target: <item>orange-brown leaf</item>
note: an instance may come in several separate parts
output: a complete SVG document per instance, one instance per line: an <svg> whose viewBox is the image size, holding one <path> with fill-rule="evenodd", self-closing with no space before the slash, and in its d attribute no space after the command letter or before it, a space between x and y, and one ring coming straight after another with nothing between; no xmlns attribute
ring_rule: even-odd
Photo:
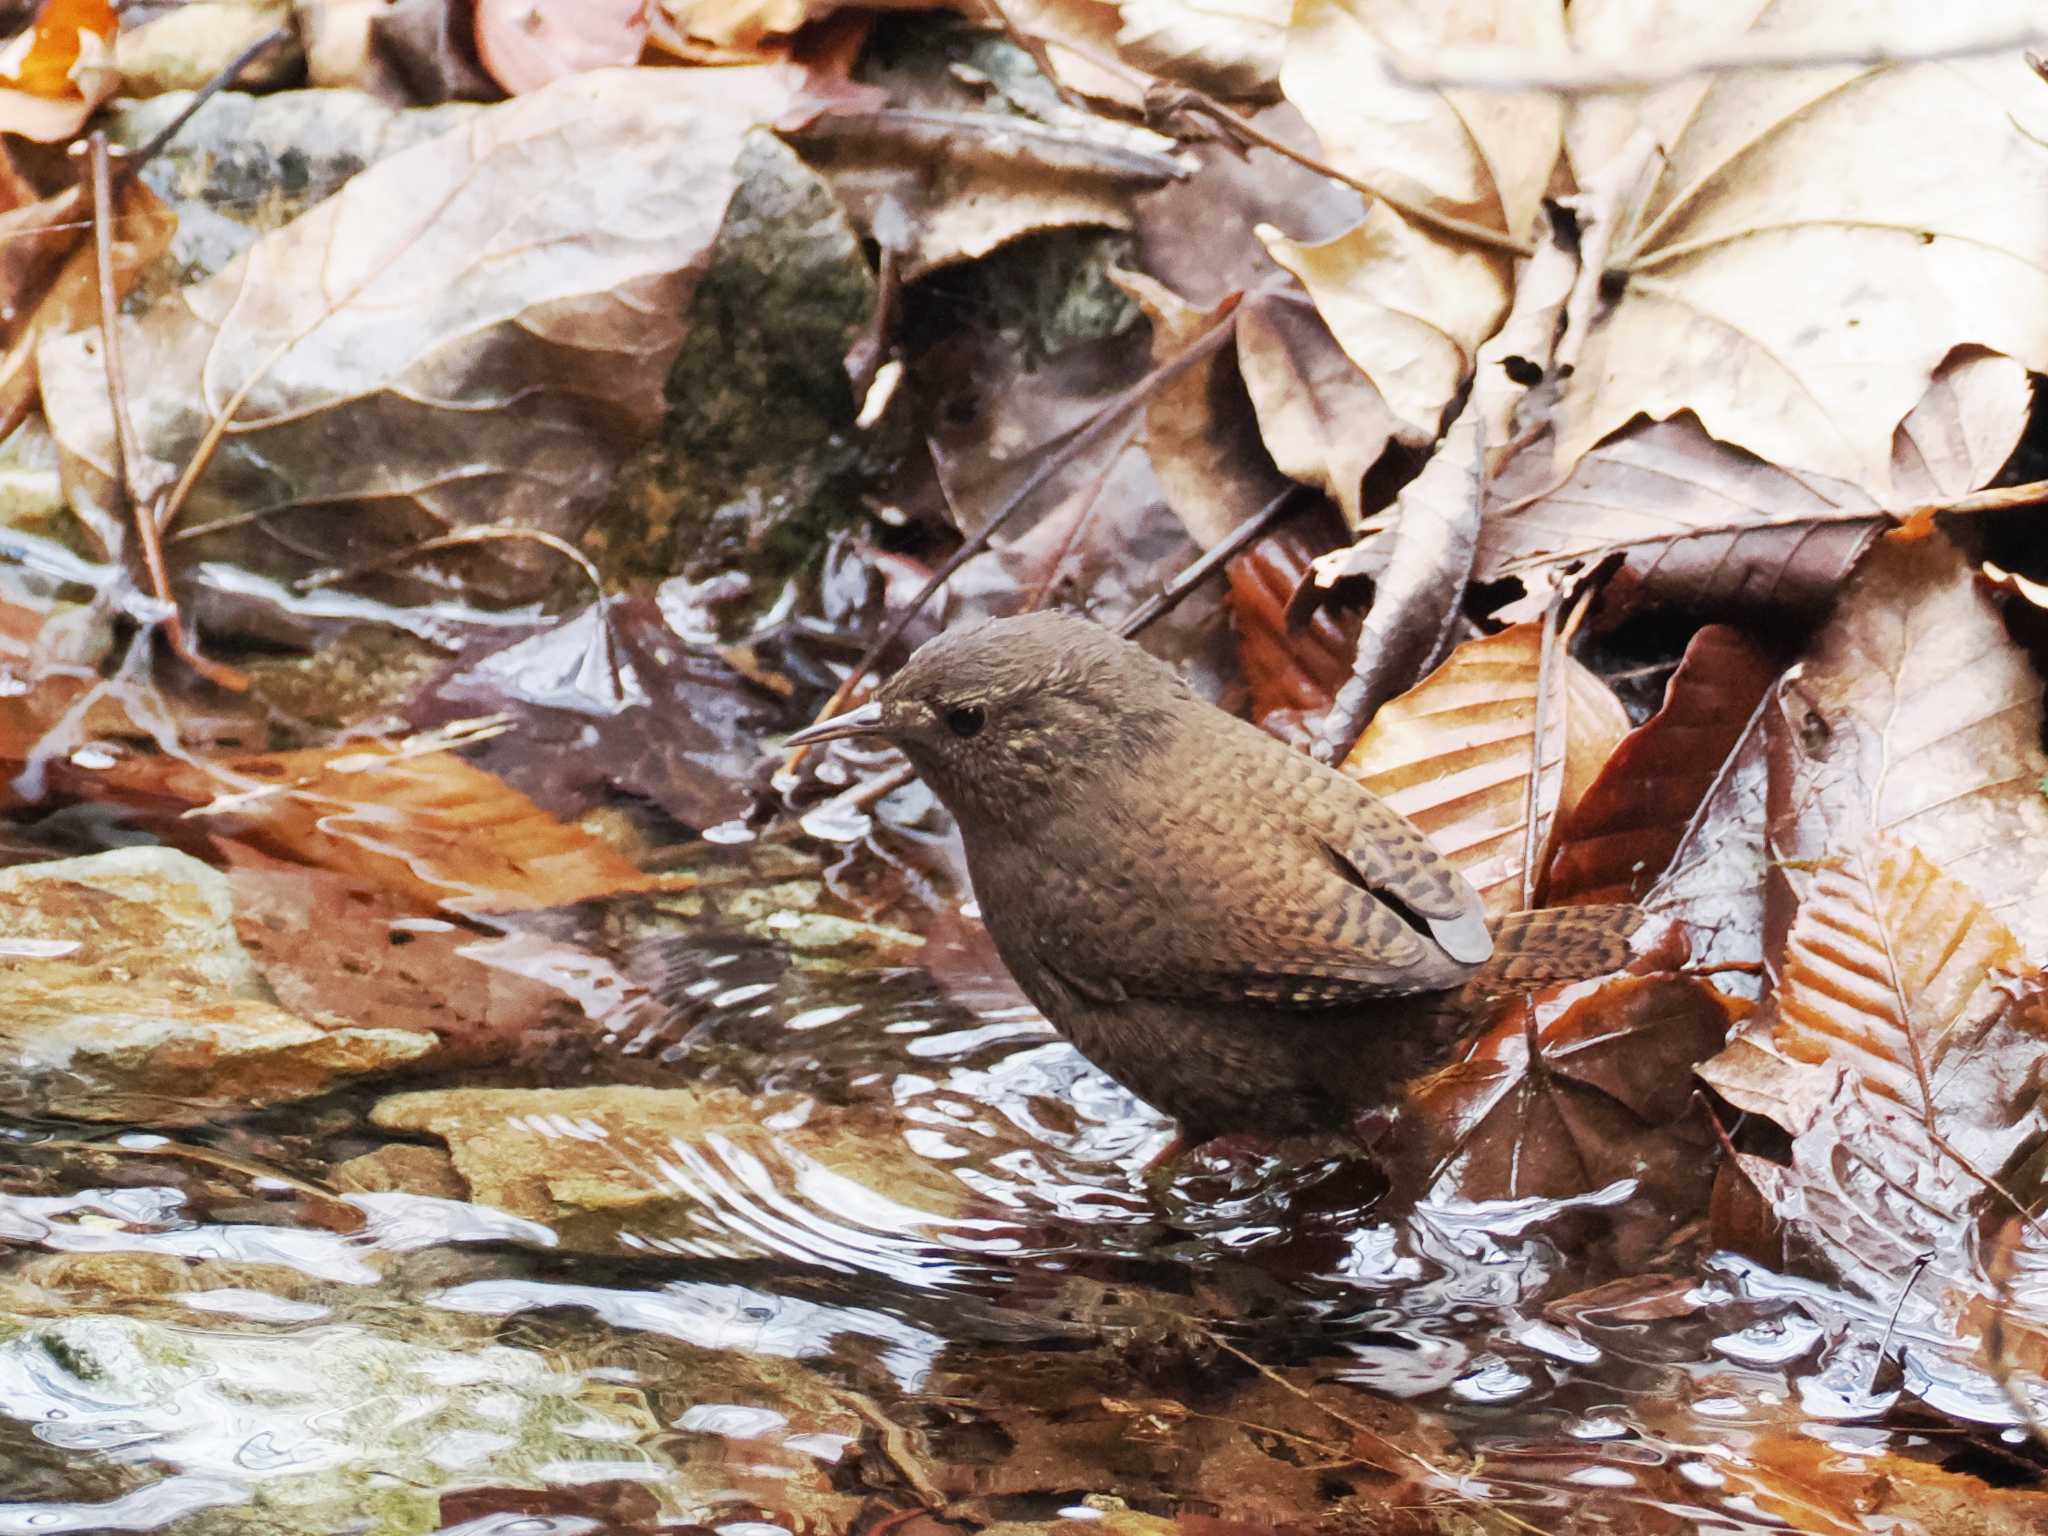
<svg viewBox="0 0 2048 1536"><path fill-rule="evenodd" d="M1558 850L1550 868L1548 898L1553 904L1639 901L1668 865L1694 815L1775 676L1777 669L1760 649L1728 626L1710 625L1696 633L1670 682L1660 711L1622 741L1559 829Z"/></svg>
<svg viewBox="0 0 2048 1536"><path fill-rule="evenodd" d="M1531 622L1462 645L1422 682L1381 709L1343 764L1343 770L1418 824L1481 893L1495 916L1521 908L1530 783L1535 761L1542 628ZM1571 811L1629 728L1626 712L1610 688L1559 646L1553 657L1549 706L1543 711L1543 762L1536 801L1536 870L1546 867L1558 815Z"/></svg>

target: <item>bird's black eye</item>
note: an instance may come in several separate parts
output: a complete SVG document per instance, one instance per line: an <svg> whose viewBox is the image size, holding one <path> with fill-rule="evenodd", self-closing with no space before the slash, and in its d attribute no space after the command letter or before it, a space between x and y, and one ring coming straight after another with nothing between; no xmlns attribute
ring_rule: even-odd
<svg viewBox="0 0 2048 1536"><path fill-rule="evenodd" d="M956 736L964 739L976 736L984 727L986 720L986 710L978 705L963 705L950 708L945 711L944 718L947 728Z"/></svg>

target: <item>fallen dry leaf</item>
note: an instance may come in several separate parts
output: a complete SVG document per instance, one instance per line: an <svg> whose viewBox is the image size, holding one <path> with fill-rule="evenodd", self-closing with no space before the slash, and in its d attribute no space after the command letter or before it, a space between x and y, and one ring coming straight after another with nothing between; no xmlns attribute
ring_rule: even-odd
<svg viewBox="0 0 2048 1536"><path fill-rule="evenodd" d="M1390 443L1401 440L1413 448L1427 445L1403 434L1376 389L1340 349L1321 318L1301 295L1284 292L1252 295L1239 310L1237 344L1239 370L1257 416L1260 436L1275 465L1289 477L1323 491L1339 506L1353 530L1364 520L1363 483Z"/></svg>
<svg viewBox="0 0 2048 1536"><path fill-rule="evenodd" d="M1266 100L1276 93L1293 0L1149 0L1120 0L1121 26L1116 39L1120 53L1133 64L1168 80L1189 84L1223 98Z"/></svg>
<svg viewBox="0 0 2048 1536"><path fill-rule="evenodd" d="M167 485L216 422L227 430L180 518L185 559L234 560L285 578L401 552L425 538L488 523L574 536L597 505L620 458L661 418L666 370L682 338L683 306L734 187L732 166L744 133L779 110L787 88L770 69L710 72L659 70L582 74L471 118L464 127L380 161L305 215L265 237L222 272L123 324L123 348L145 464L129 466L149 490ZM43 397L74 504L104 513L114 505L112 424L102 363L86 338L59 338L41 347ZM555 579L558 555L503 540L462 555L474 591L508 595Z"/></svg>
<svg viewBox="0 0 2048 1536"><path fill-rule="evenodd" d="M1496 1200L1569 1197L1633 1178L1672 1216L1703 1207L1712 1177L1712 1130L1691 1103L1690 1068L1719 1048L1740 1007L1697 979L1653 974L1574 984L1534 1004L1517 1003L1459 1061L1410 1085L1400 1113L1403 1132L1390 1142L1399 1187L1414 1197Z"/></svg>
<svg viewBox="0 0 2048 1536"><path fill-rule="evenodd" d="M1882 832L1921 849L1946 874L1971 886L2038 960L2048 955L2048 797L2041 789L2048 762L2041 745L2043 685L1961 554L1937 533L1912 543L1881 542L1859 567L1807 657L1791 670L1765 722L1770 765L1770 882L1800 888L1799 862L1830 858Z"/></svg>
<svg viewBox="0 0 2048 1536"><path fill-rule="evenodd" d="M2008 358L1972 353L1950 359L1893 436L1893 501L1883 504L1853 485L1774 465L1709 437L1690 413L1631 427L1579 459L1559 485L1555 438L1548 433L1527 444L1506 463L1490 491L1475 564L1479 580L1518 579L1528 597L1501 612L1512 618L1539 611L1566 568L1591 566L1611 551L1626 553L1620 596L1629 603L1670 603L1714 613L1811 610L1830 601L1872 535L1886 524L1884 510L1952 500L1991 482L2010 457L2030 416L2031 389L2024 369Z"/></svg>
<svg viewBox="0 0 2048 1536"><path fill-rule="evenodd" d="M1896 492L1893 434L1954 348L1977 345L2038 369L2048 366L2048 276L2035 257L2048 241L2048 204L2018 193L2038 177L2040 144L2048 135L2048 96L2018 53L1923 64L1880 62L1814 68L1722 71L1650 91L1588 98L1565 128L1570 164L1583 185L1641 125L1657 132L1661 154L1607 261L1627 282L1592 332L1557 405L1558 463L1568 466L1639 414L1659 421L1690 410L1710 435L1786 468L1820 473L1888 503ZM1656 50L1661 40L1705 27L1726 37L1838 19L1839 13L1811 0L1758 0L1706 20L1684 0L1600 0L1571 7L1573 41L1597 51ZM1859 29L1907 28L1922 11L1907 0L1886 0L1856 13Z"/></svg>
<svg viewBox="0 0 2048 1536"><path fill-rule="evenodd" d="M1373 383L1404 427L1431 439L1472 369L1478 348L1508 311L1511 277L1509 246L1529 236L1560 151L1563 110L1556 98L1542 93L1441 92L1404 86L1386 73L1385 49L1417 52L1481 41L1551 52L1564 38L1561 6L1496 0L1448 9L1419 9L1389 0L1303 0L1288 30L1281 86L1321 139L1325 159L1381 192L1358 227L1332 240L1309 244L1265 232L1273 257L1302 280L1340 344ZM1464 221L1500 238L1490 247L1422 220L1416 210Z"/></svg>
<svg viewBox="0 0 2048 1536"><path fill-rule="evenodd" d="M1547 868L1558 816L1571 811L1629 728L1626 712L1607 685L1559 646L1552 658L1551 694L1543 723L1543 761L1534 806L1537 834L1528 836L1542 644L1540 625L1526 624L1459 646L1447 661L1413 689L1384 705L1341 767L1418 825L1476 887L1495 916L1523 908L1523 863L1534 844L1537 871Z"/></svg>
<svg viewBox="0 0 2048 1536"><path fill-rule="evenodd" d="M58 142L75 136L96 109L120 88L121 76L111 65L110 47L119 27L116 11L110 0L49 0L39 8L33 25L10 40L0 61L0 130L43 142Z"/></svg>
<svg viewBox="0 0 2048 1536"><path fill-rule="evenodd" d="M1672 676L1659 712L1623 739L1557 832L1558 849L1550 867L1546 898L1550 903L1639 901L1664 872L1694 816L1778 673L1775 665L1760 648L1727 626L1711 625L1697 632Z"/></svg>

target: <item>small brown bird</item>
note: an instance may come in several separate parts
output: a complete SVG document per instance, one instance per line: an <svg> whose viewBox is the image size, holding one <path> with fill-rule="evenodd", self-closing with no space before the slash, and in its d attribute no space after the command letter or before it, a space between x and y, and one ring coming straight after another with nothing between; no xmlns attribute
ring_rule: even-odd
<svg viewBox="0 0 2048 1536"><path fill-rule="evenodd" d="M947 632L927 643L863 707L796 733L796 745L866 735L898 745L958 822L976 895L1001 957L1034 1004L1091 1062L1177 1121L1188 1145L1242 1130L1279 1136L1341 1127L1440 1056L1470 1019L1454 995L1469 984L1595 975L1625 961L1633 908L1576 908L1520 914L1490 932L1479 895L1411 822L1352 780L1197 697L1170 667L1091 622L1048 611Z"/></svg>

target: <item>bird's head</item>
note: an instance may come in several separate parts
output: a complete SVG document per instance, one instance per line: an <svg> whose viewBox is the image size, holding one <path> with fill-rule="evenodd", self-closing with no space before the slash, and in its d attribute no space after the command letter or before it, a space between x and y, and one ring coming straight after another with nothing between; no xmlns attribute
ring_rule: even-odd
<svg viewBox="0 0 2048 1536"><path fill-rule="evenodd" d="M849 737L877 737L898 746L957 819L970 824L1025 826L1050 803L1082 792L1098 772L1135 772L1169 727L1173 710L1192 695L1173 669L1090 621L1056 612L1041 612L946 631L927 643L859 709L802 730L789 739L796 746Z"/></svg>

